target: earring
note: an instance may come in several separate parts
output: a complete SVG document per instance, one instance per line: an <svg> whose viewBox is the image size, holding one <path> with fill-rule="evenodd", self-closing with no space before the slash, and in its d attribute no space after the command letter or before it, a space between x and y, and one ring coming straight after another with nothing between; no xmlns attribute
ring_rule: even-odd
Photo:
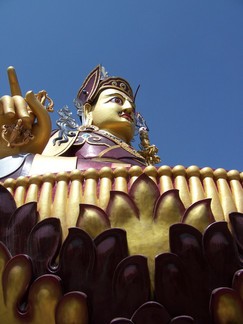
<svg viewBox="0 0 243 324"><path fill-rule="evenodd" d="M85 126L91 126L93 121L91 112L89 112L87 117L85 121Z"/></svg>

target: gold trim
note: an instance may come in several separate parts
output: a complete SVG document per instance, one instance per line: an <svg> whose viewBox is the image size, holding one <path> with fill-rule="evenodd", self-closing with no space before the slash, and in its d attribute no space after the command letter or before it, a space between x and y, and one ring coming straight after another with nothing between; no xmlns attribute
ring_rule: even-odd
<svg viewBox="0 0 243 324"><path fill-rule="evenodd" d="M101 157L106 153L112 150L121 147L118 145L113 145L115 146L111 146L106 149L105 149L101 152L99 153L98 157Z"/></svg>
<svg viewBox="0 0 243 324"><path fill-rule="evenodd" d="M111 140L117 144L125 150L135 156L144 161L144 165L146 165L145 161L143 156L141 155L133 148L128 144L120 139L113 135L108 133L108 132L100 130L100 131L96 133L98 133L106 137ZM142 160L141 163L143 163Z"/></svg>

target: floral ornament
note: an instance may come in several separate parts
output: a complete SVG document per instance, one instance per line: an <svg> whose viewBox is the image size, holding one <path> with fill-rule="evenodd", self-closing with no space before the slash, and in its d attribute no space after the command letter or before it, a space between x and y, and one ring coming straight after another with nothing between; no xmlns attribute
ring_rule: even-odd
<svg viewBox="0 0 243 324"><path fill-rule="evenodd" d="M141 174L132 185L128 194L120 191L111 191L109 204L105 212L98 207L90 205L81 205L80 210L80 214L76 225L89 233L93 238L107 227L116 228L122 228L126 231L128 243L129 255L142 254L148 257L151 281L153 284L154 262L155 256L160 253L169 251L169 229L172 224L177 223L181 223L191 224L202 232L214 220L210 206L210 199L201 200L192 205L186 210L180 199L178 190L172 189L160 195L157 185L145 174Z"/></svg>

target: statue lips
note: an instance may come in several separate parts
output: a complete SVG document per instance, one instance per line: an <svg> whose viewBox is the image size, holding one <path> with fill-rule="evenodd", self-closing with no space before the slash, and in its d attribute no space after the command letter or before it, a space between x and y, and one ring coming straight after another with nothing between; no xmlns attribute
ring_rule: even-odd
<svg viewBox="0 0 243 324"><path fill-rule="evenodd" d="M121 112L120 111L119 116L128 120L132 123L134 122L134 121L131 115L127 113L123 112Z"/></svg>

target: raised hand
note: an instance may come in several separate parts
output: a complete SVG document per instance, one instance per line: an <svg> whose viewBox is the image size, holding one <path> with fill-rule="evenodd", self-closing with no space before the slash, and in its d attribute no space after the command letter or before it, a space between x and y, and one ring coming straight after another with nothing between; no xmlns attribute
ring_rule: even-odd
<svg viewBox="0 0 243 324"><path fill-rule="evenodd" d="M12 66L7 69L11 94L12 95L5 95L0 98L0 158L21 153L41 153L49 140L51 132L51 120L47 110L44 104L46 98L50 100L52 105L51 99L47 95L45 91L41 91L37 96L32 91L28 91L25 96L25 99L22 95L21 91L15 70Z"/></svg>

